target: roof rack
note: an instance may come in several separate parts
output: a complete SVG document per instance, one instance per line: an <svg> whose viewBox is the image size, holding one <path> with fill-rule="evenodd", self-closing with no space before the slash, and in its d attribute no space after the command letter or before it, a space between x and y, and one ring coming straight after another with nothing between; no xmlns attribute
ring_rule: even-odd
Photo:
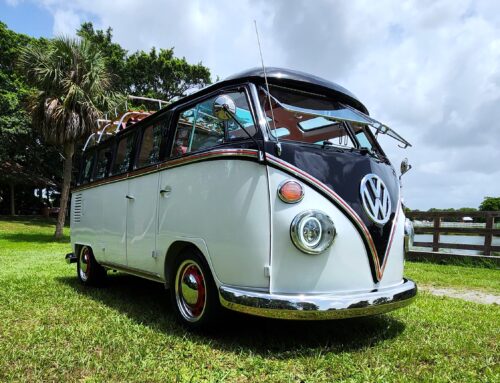
<svg viewBox="0 0 500 383"><path fill-rule="evenodd" d="M83 151L92 146L99 144L104 139L110 136L112 136L138 122L157 111L148 111L140 110L138 111L128 110L128 104L128 100L138 100L158 103L158 110L160 110L163 105L167 105L169 103L163 100L139 96L128 95L125 104L125 108L127 111L120 115L116 113L115 119L111 120L106 118L97 120L97 131L93 132L87 139L83 148Z"/></svg>

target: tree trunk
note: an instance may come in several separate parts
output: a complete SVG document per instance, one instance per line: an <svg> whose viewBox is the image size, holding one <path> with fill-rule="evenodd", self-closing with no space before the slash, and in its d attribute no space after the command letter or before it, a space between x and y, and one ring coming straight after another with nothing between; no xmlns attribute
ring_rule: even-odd
<svg viewBox="0 0 500 383"><path fill-rule="evenodd" d="M15 186L13 182L11 182L9 186L10 186L10 202L11 212L11 216L15 216L16 215L15 208Z"/></svg>
<svg viewBox="0 0 500 383"><path fill-rule="evenodd" d="M63 168L63 182L61 194L60 205L60 212L59 210L57 221L55 233L54 235L55 239L60 239L63 234L63 230L65 222L66 213L68 202L72 173L72 161L74 152L75 144L74 142L68 142L64 144L64 156L65 156Z"/></svg>

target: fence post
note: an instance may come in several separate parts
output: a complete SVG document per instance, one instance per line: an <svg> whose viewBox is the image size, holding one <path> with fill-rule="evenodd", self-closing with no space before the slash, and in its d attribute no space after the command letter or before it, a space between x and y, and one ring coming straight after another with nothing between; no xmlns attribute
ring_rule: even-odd
<svg viewBox="0 0 500 383"><path fill-rule="evenodd" d="M437 252L439 251L439 247L440 233L438 230L439 230L441 221L441 217L435 215L434 220L433 240L433 252Z"/></svg>
<svg viewBox="0 0 500 383"><path fill-rule="evenodd" d="M491 255L492 236L492 232L493 228L494 218L493 216L488 214L486 218L486 230L484 238L484 255L488 256Z"/></svg>

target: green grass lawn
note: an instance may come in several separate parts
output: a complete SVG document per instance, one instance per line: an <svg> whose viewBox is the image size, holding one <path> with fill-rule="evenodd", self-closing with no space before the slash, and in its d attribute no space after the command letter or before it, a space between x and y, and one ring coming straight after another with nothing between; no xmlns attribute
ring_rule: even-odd
<svg viewBox="0 0 500 383"><path fill-rule="evenodd" d="M500 295L500 270L494 268L472 267L468 267L456 265L444 265L431 263L415 262L406 262L405 267L405 275L421 284L436 287L442 287L453 288L461 290L472 289Z"/></svg>
<svg viewBox="0 0 500 383"><path fill-rule="evenodd" d="M53 225L45 221L8 220L0 218L0 381L101 381L260 382L322 382L345 381L393 382L422 381L455 382L500 381L500 306L474 304L456 299L436 297L421 292L414 305L379 317L323 322L287 322L230 314L221 326L206 334L190 334L175 324L167 295L161 285L121 274L113 274L106 288L83 288L76 279L75 265L64 264L64 254L70 251L68 240L58 243L52 241ZM407 263L407 274L419 283L499 291L499 271L468 267Z"/></svg>

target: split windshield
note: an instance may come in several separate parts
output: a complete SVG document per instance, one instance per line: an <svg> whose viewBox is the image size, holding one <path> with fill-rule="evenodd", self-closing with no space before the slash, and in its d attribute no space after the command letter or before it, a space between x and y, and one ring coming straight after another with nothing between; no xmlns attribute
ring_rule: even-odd
<svg viewBox="0 0 500 383"><path fill-rule="evenodd" d="M302 91L289 89L275 86L270 86L270 95L261 87L260 92L260 99L262 107L266 115L271 135L281 140L287 140L327 146L332 146L346 149L365 148L372 152L381 152L373 136L368 130L371 126L375 132L387 134L401 142L406 146L410 145L396 133L384 125L351 107L325 96Z"/></svg>

